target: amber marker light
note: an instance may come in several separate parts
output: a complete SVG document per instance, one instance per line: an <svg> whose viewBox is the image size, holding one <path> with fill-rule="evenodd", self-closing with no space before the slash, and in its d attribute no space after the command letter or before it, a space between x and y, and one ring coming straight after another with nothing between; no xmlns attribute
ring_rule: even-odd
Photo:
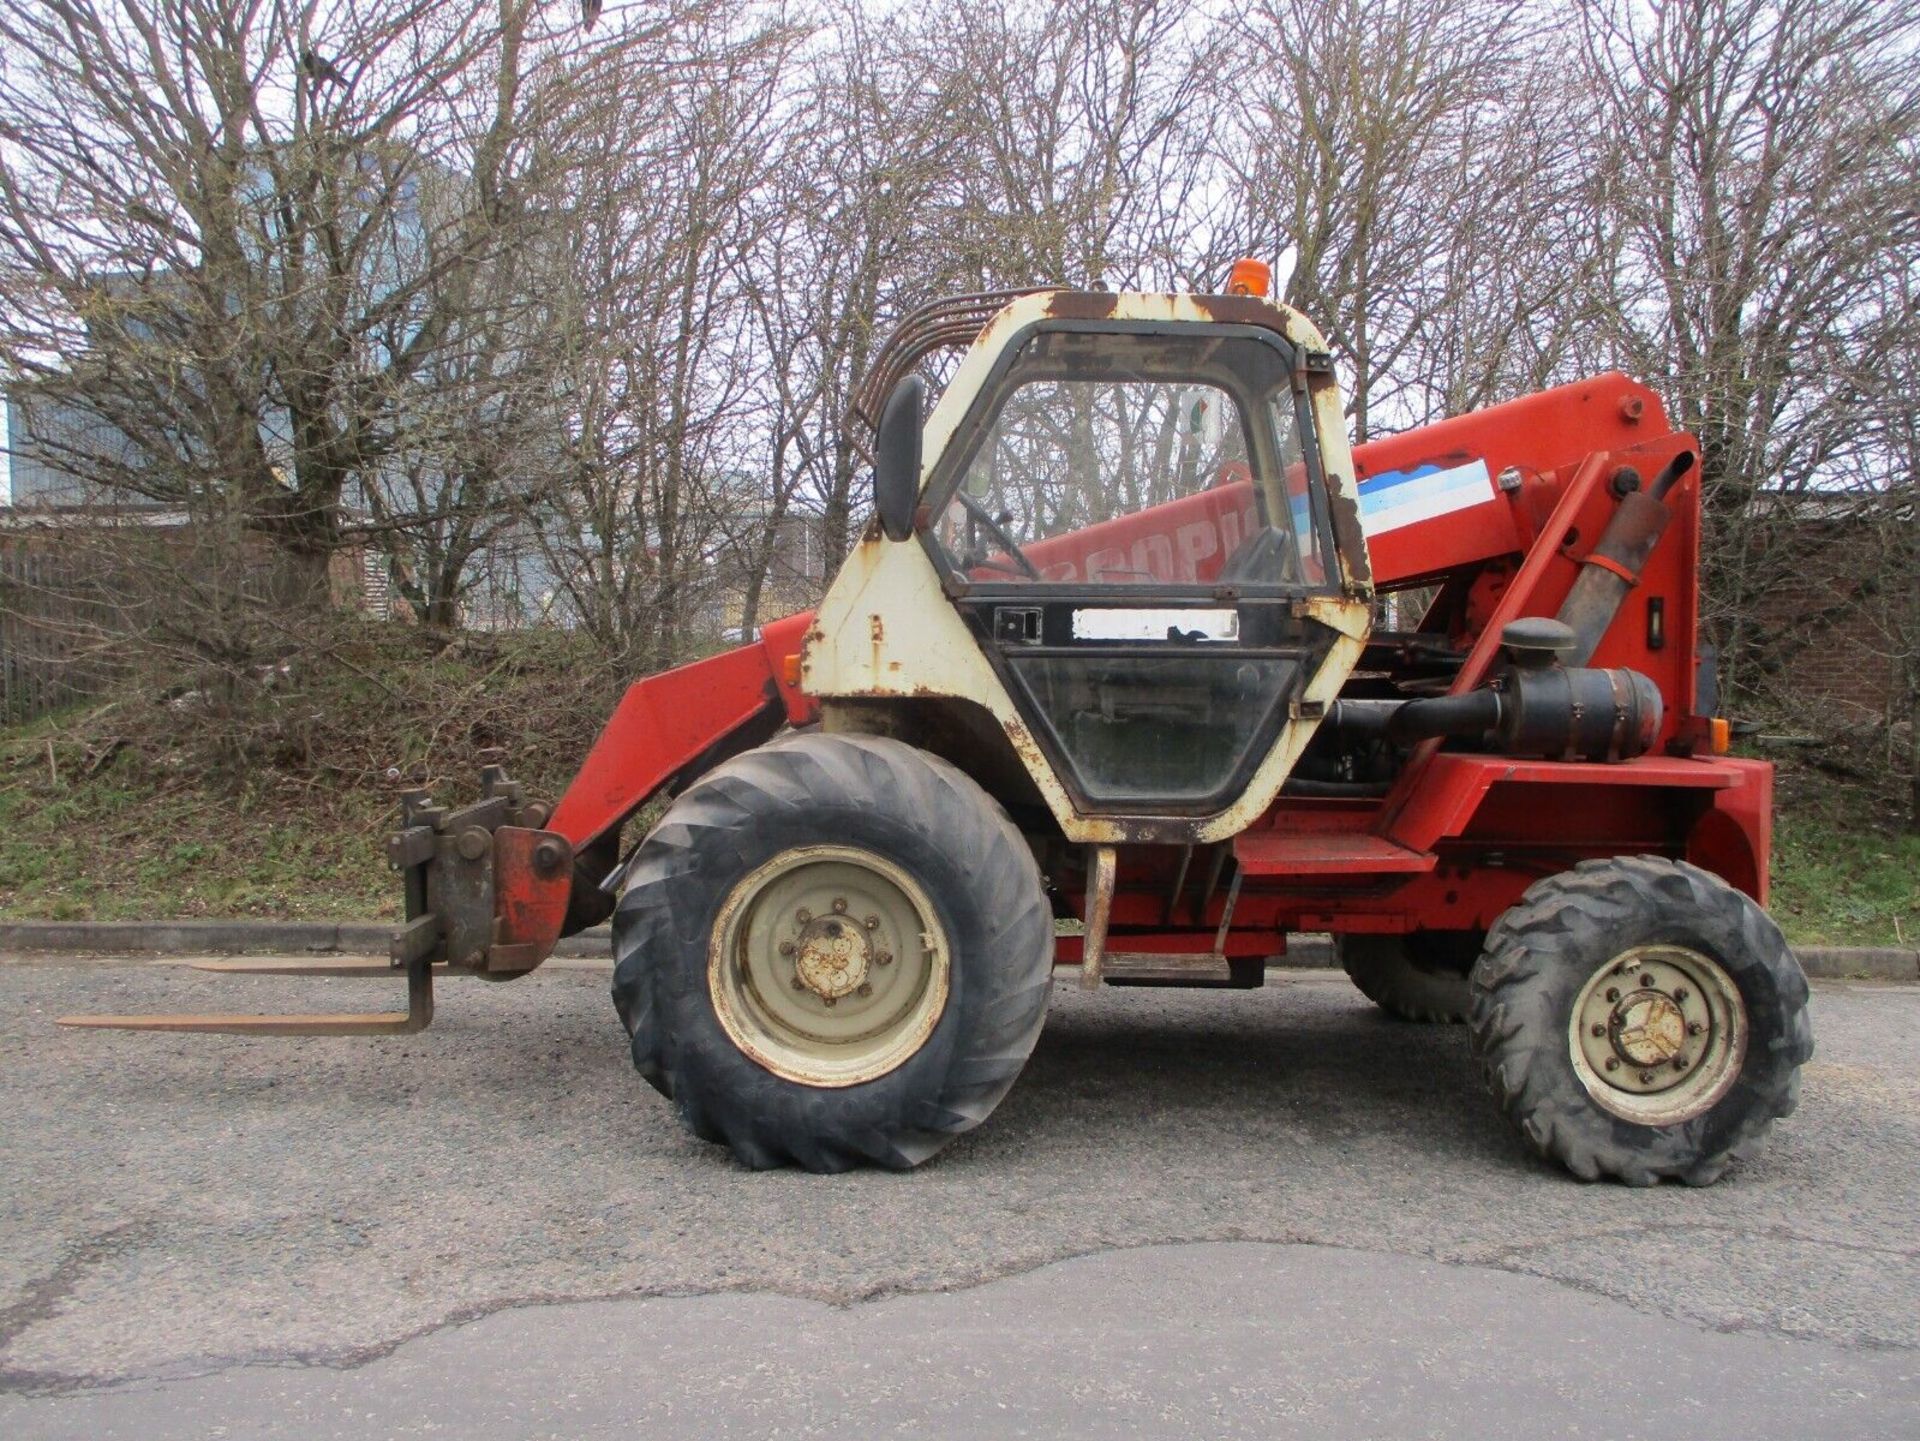
<svg viewBox="0 0 1920 1441"><path fill-rule="evenodd" d="M1730 723L1726 718L1716 717L1710 719L1709 731L1711 752L1716 755L1727 755L1731 747L1731 730Z"/></svg>
<svg viewBox="0 0 1920 1441"><path fill-rule="evenodd" d="M1235 261L1230 270L1227 287L1227 294L1264 298L1268 296L1271 285L1271 268L1266 261L1250 258L1242 258Z"/></svg>

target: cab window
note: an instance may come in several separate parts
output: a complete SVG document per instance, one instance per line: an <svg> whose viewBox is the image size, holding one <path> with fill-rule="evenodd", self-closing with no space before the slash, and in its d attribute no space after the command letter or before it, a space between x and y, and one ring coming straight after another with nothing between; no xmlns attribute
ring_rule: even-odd
<svg viewBox="0 0 1920 1441"><path fill-rule="evenodd" d="M1327 575L1286 353L1261 339L1201 332L1121 335L1098 331L1042 331L1029 337L987 397L989 413L960 464L935 488L941 497L933 533L948 563L978 583L1101 585L1204 585L1228 580L1253 585L1320 586Z"/></svg>

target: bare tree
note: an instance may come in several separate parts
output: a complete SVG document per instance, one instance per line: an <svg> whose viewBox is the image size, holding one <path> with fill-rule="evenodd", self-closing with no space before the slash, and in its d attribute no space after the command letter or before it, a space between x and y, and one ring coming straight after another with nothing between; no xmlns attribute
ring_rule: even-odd
<svg viewBox="0 0 1920 1441"><path fill-rule="evenodd" d="M1567 198L1567 102L1549 85L1538 13L1512 0L1434 6L1421 0L1256 0L1237 23L1244 47L1254 58L1251 82L1237 87L1222 157L1233 176L1240 215L1227 229L1237 248L1259 255L1292 248L1295 260L1285 297L1325 329L1345 372L1356 441L1543 384L1566 362L1570 341L1562 309L1552 303L1591 274L1591 247L1561 219Z"/></svg>
<svg viewBox="0 0 1920 1441"><path fill-rule="evenodd" d="M1139 287L1169 279L1154 272L1177 265L1164 253L1165 217L1204 186L1204 171L1182 174L1178 162L1194 158L1187 144L1212 81L1212 43L1203 11L1185 0L1127 4L1096 0L1052 7L996 2L941 11L913 41L925 73L949 95L959 193L949 229L961 265L981 286L1045 284Z"/></svg>
<svg viewBox="0 0 1920 1441"><path fill-rule="evenodd" d="M859 449L846 428L855 387L891 324L928 298L976 284L967 227L957 223L961 177L969 167L970 137L956 121L962 86L976 83L929 61L934 42L904 14L875 20L854 4L835 8L793 79L799 143L789 152L780 197L786 215L773 232L755 294L763 335L788 361L777 383L786 449L776 464L793 482L795 500L817 519L822 554L830 566L847 552L864 475Z"/></svg>
<svg viewBox="0 0 1920 1441"><path fill-rule="evenodd" d="M566 596L570 613L608 649L654 667L679 658L707 632L715 556L725 543L723 516L753 502L752 354L738 257L754 247L752 200L767 178L778 120L781 72L799 32L741 8L715 14L639 86L630 75L575 142L595 177L574 201L563 343L569 354L566 387L574 419L564 476L541 501L538 532L555 586Z"/></svg>
<svg viewBox="0 0 1920 1441"><path fill-rule="evenodd" d="M217 509L319 574L342 538L356 493L445 411L440 376L477 334L474 313L532 231L533 206L570 182L540 170L554 152L520 144L543 72L579 49L574 10L537 1L267 0L241 6L147 0L51 0L0 15L0 367L41 401L84 413L125 444L71 446L61 463L100 490L190 510ZM678 19L595 42L604 50L630 50ZM469 368L462 383L492 388L501 377Z"/></svg>
<svg viewBox="0 0 1920 1441"><path fill-rule="evenodd" d="M1783 562L1793 509L1755 501L1762 489L1791 495L1819 491L1866 459L1862 449L1878 444L1861 408L1865 393L1883 391L1886 335L1870 320L1873 296L1914 264L1920 221L1914 157L1920 142L1920 13L1882 0L1665 0L1649 7L1620 0L1582 0L1586 66L1603 111L1594 168L1604 179L1603 220L1614 232L1607 305L1595 310L1624 364L1665 388L1677 421L1700 437L1707 520L1705 619L1722 647L1723 677L1732 688L1744 687L1765 640L1756 627L1757 602Z"/></svg>

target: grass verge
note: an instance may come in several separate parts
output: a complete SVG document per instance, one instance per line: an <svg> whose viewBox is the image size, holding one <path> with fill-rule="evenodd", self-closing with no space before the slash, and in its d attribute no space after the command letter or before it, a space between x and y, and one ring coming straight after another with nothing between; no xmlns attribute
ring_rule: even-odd
<svg viewBox="0 0 1920 1441"><path fill-rule="evenodd" d="M540 795L557 797L621 692L625 674L559 633L440 640L414 629L361 623L237 704L215 705L203 695L130 688L107 703L0 731L0 916L16 919L162 919L259 916L288 919L365 920L397 917L398 895L380 845L397 816L397 790L423 780L454 804L472 798L479 748L503 747L512 772ZM1890 946L1920 944L1920 836L1901 830L1898 808L1869 760L1835 754L1779 756L1772 912L1795 943Z"/></svg>
<svg viewBox="0 0 1920 1441"><path fill-rule="evenodd" d="M1904 827L1897 805L1867 782L1808 759L1779 761L1770 910L1794 944L1920 947L1920 835Z"/></svg>
<svg viewBox="0 0 1920 1441"><path fill-rule="evenodd" d="M455 805L475 797L480 749L504 748L511 772L538 794L557 796L617 699L623 676L573 637L555 633L446 639L407 627L353 623L299 660L223 688L126 687L99 704L0 730L0 915L15 919L164 919L235 916L330 920L389 918L399 914L397 886L384 861L382 841L397 819L399 790L420 783Z"/></svg>

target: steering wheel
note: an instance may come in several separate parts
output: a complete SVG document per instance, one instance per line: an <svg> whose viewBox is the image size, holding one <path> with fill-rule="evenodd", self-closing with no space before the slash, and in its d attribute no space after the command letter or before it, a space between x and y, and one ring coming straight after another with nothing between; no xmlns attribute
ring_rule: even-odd
<svg viewBox="0 0 1920 1441"><path fill-rule="evenodd" d="M1030 579L1041 580L1040 573L1022 551L1011 535L983 503L961 487L955 493L956 497L974 520L986 529L1018 567L1019 573ZM976 566L1005 571L1009 569L982 559L969 564L969 569Z"/></svg>

